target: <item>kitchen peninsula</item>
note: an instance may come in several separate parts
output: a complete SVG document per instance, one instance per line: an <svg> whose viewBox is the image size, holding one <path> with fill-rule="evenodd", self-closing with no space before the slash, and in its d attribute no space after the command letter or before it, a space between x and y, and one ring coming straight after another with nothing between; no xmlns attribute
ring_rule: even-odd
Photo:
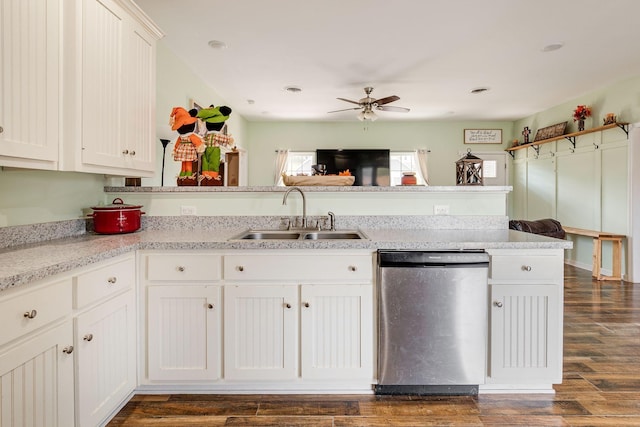
<svg viewBox="0 0 640 427"><path fill-rule="evenodd" d="M433 188L387 190L383 207L374 190L328 192L304 187L311 219L323 218L329 210L337 211L337 229L361 229L367 240L237 240L238 234L247 229L282 228L282 211L288 216L299 216L301 198L292 193L286 207L281 205L284 188L267 191L212 191L106 188L105 203L116 196L144 206L142 229L136 233L108 236L79 232L86 219L0 229L4 241L13 242L0 252L0 315L7 326L0 342L0 374L17 374L38 357L53 357L54 361L37 380L55 380L57 397L42 397L56 402L60 416L71 413L91 426L107 419L135 392L251 392L370 393L376 381L376 249L439 250L484 249L490 256L487 372L479 392L552 392L552 384L561 382L563 252L571 242L508 230L505 212L507 188ZM394 211L393 197L411 197L423 212L371 214L376 209ZM199 215L178 215L171 211L187 204L196 207ZM450 215L423 214L436 206L449 205ZM52 240L32 241L34 230ZM519 343L536 344L536 352L525 351ZM6 398L19 406L19 394ZM359 194L365 198L345 203ZM234 215L223 212L234 207Z"/></svg>

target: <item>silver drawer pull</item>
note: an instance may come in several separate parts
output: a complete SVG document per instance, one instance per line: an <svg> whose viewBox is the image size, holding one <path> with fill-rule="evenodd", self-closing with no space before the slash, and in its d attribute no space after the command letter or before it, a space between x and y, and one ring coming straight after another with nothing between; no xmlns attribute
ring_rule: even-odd
<svg viewBox="0 0 640 427"><path fill-rule="evenodd" d="M285 303L285 307L288 309L292 308L292 305L289 303Z"/></svg>
<svg viewBox="0 0 640 427"><path fill-rule="evenodd" d="M62 349L62 352L66 354L71 354L73 352L74 348L73 346L67 346Z"/></svg>
<svg viewBox="0 0 640 427"><path fill-rule="evenodd" d="M37 316L37 312L34 308L34 310L28 311L23 314L24 317L29 319L33 319Z"/></svg>
<svg viewBox="0 0 640 427"><path fill-rule="evenodd" d="M186 271L185 270L185 267L183 266L178 266L177 269L177 271L182 272Z"/></svg>
<svg viewBox="0 0 640 427"><path fill-rule="evenodd" d="M126 155L129 154L129 151L125 149L125 150L122 151L122 154Z"/></svg>
<svg viewBox="0 0 640 427"><path fill-rule="evenodd" d="M495 304L493 305L499 308L503 307L503 303L499 301L496 301L492 304Z"/></svg>
<svg viewBox="0 0 640 427"><path fill-rule="evenodd" d="M348 270L353 272L357 271L357 267L355 266L350 266L349 265Z"/></svg>
<svg viewBox="0 0 640 427"><path fill-rule="evenodd" d="M245 271L244 270L244 268L241 264L240 266L237 266L236 269L241 272Z"/></svg>
<svg viewBox="0 0 640 427"><path fill-rule="evenodd" d="M93 335L91 334L87 334L83 337L83 341L84 340L88 342L92 341L93 337Z"/></svg>
<svg viewBox="0 0 640 427"><path fill-rule="evenodd" d="M131 150L130 154L133 156L135 156L136 152L133 150Z"/></svg>
<svg viewBox="0 0 640 427"><path fill-rule="evenodd" d="M209 309L213 309L214 307L214 305L210 303L208 305L207 303L207 308Z"/></svg>
<svg viewBox="0 0 640 427"><path fill-rule="evenodd" d="M111 284L115 284L117 282L117 278L115 277L109 277L107 280L107 282Z"/></svg>
<svg viewBox="0 0 640 427"><path fill-rule="evenodd" d="M522 271L531 271L532 269L532 267L527 265L524 265L521 267Z"/></svg>
<svg viewBox="0 0 640 427"><path fill-rule="evenodd" d="M309 302L304 302L303 304L305 308L309 308L310 306Z"/></svg>

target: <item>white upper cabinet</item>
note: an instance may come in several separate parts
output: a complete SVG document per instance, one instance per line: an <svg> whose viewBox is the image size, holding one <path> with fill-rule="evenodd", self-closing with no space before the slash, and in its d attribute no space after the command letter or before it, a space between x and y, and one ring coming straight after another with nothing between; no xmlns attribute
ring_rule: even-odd
<svg viewBox="0 0 640 427"><path fill-rule="evenodd" d="M61 0L0 0L0 166L9 166L50 170L55 170L58 166L58 153L60 137L60 74L61 60L60 56Z"/></svg>
<svg viewBox="0 0 640 427"><path fill-rule="evenodd" d="M73 39L72 54L66 57L66 98L65 136L62 169L125 176L153 176L155 168L155 79L156 70L155 44L161 33L133 3L127 0L84 0L70 7L65 13L77 23L72 35L67 33L67 39Z"/></svg>

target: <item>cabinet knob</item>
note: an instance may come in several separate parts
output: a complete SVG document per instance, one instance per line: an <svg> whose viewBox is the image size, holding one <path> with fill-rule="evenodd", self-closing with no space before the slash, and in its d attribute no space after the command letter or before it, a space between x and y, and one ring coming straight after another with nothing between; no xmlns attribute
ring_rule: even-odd
<svg viewBox="0 0 640 427"><path fill-rule="evenodd" d="M0 132L1 134L4 130L2 126L0 126Z"/></svg>
<svg viewBox="0 0 640 427"><path fill-rule="evenodd" d="M66 354L71 354L73 352L74 348L73 346L67 346L62 349L62 352Z"/></svg>
<svg viewBox="0 0 640 427"><path fill-rule="evenodd" d="M310 306L309 302L304 302L303 305L305 308L309 308Z"/></svg>
<svg viewBox="0 0 640 427"><path fill-rule="evenodd" d="M126 149L122 151L122 154L126 155L129 154L129 151Z"/></svg>
<svg viewBox="0 0 640 427"><path fill-rule="evenodd" d="M208 309L213 309L214 307L214 305L210 303L208 303L207 306Z"/></svg>
<svg viewBox="0 0 640 427"><path fill-rule="evenodd" d="M84 340L88 342L92 341L93 337L93 335L91 334L87 334L83 337L83 341Z"/></svg>
<svg viewBox="0 0 640 427"><path fill-rule="evenodd" d="M115 277L109 277L107 280L107 282L111 284L115 284L117 282L117 278Z"/></svg>
<svg viewBox="0 0 640 427"><path fill-rule="evenodd" d="M357 267L355 266L350 266L349 265L348 270L353 272L357 271Z"/></svg>
<svg viewBox="0 0 640 427"><path fill-rule="evenodd" d="M185 267L183 266L178 266L177 269L177 271L182 272L186 271L185 270Z"/></svg>
<svg viewBox="0 0 640 427"><path fill-rule="evenodd" d="M29 319L33 319L37 316L37 312L34 308L34 310L28 311L23 314L24 317Z"/></svg>
<svg viewBox="0 0 640 427"><path fill-rule="evenodd" d="M499 301L496 301L492 304L495 304L493 305L499 308L503 307L503 303Z"/></svg>
<svg viewBox="0 0 640 427"><path fill-rule="evenodd" d="M285 303L285 307L288 309L292 308L292 305L289 303Z"/></svg>
<svg viewBox="0 0 640 427"><path fill-rule="evenodd" d="M522 271L527 271L527 272L532 270L532 267L527 265L524 265L521 267Z"/></svg>
<svg viewBox="0 0 640 427"><path fill-rule="evenodd" d="M136 154L135 150L131 150L130 153L130 155L135 156Z"/></svg>
<svg viewBox="0 0 640 427"><path fill-rule="evenodd" d="M245 271L244 270L244 267L240 265L241 266L237 266L237 270L241 272Z"/></svg>

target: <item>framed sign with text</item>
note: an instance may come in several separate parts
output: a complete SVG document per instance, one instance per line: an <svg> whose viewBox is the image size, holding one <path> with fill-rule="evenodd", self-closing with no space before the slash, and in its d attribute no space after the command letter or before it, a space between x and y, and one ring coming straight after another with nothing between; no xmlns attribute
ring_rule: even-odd
<svg viewBox="0 0 640 427"><path fill-rule="evenodd" d="M502 129L464 129L464 144L502 144Z"/></svg>

